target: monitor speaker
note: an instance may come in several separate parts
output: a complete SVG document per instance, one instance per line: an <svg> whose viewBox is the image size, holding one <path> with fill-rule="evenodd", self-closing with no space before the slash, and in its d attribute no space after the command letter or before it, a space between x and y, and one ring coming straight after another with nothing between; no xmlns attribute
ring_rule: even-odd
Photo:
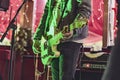
<svg viewBox="0 0 120 80"><path fill-rule="evenodd" d="M0 0L0 11L6 11L10 8L9 7L10 0Z"/></svg>

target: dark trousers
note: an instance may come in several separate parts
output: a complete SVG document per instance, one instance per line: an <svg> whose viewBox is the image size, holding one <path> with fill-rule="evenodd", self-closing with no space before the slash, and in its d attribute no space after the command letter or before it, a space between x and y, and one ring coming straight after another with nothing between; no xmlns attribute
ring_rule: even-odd
<svg viewBox="0 0 120 80"><path fill-rule="evenodd" d="M80 49L82 46L82 44L81 43L69 42L64 42L66 43L62 43L58 45L58 49L61 53L60 57L58 58L53 59L52 63L51 64L52 79L53 80L74 80L74 76L75 72L78 59L80 51Z"/></svg>

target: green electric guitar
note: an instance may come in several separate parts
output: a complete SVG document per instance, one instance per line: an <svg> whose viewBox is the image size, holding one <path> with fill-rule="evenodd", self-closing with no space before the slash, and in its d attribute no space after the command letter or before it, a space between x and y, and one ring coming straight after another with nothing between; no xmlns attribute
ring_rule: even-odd
<svg viewBox="0 0 120 80"><path fill-rule="evenodd" d="M44 65L49 65L50 64L52 59L55 58L59 57L60 56L60 52L58 51L57 50L57 46L62 38L63 38L63 33L66 28L62 28L64 29L62 31L56 30L55 31L54 27L50 27L49 31L47 35L48 38L46 40L46 37L42 36L41 43L40 42L41 54L41 60ZM88 22L86 21L88 20L84 19L80 21L78 20L74 21L74 23L70 25L70 28L69 26L70 30L72 30L76 28L80 28ZM50 34L51 33L53 34Z"/></svg>

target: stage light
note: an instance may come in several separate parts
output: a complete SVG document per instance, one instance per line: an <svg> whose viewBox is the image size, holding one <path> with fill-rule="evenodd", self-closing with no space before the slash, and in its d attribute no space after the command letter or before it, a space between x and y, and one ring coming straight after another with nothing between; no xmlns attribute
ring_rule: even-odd
<svg viewBox="0 0 120 80"><path fill-rule="evenodd" d="M10 8L9 7L10 0L0 0L0 11L6 11Z"/></svg>

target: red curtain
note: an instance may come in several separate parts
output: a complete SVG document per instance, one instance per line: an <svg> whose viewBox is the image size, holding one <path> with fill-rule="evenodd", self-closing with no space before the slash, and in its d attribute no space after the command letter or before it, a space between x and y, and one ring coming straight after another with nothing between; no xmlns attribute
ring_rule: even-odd
<svg viewBox="0 0 120 80"><path fill-rule="evenodd" d="M1 37L6 30L11 20L12 20L16 13L19 7L23 1L24 0L10 0L10 3L9 8L6 12L4 11L0 11L0 39ZM11 31L8 31L8 33L6 37L6 38L11 39ZM17 14L19 15L16 17L17 20L16 20L19 24L19 16L21 14Z"/></svg>
<svg viewBox="0 0 120 80"><path fill-rule="evenodd" d="M92 12L91 17L89 21L89 35L86 39L85 42L92 43L94 43L98 41L102 41L103 31L104 24L103 26L104 22L103 18L104 10L104 0L92 0L91 4L92 2ZM113 7L112 10L113 10L115 14L114 15L114 20L113 18L114 22L114 25L115 29L114 29L116 32L116 7ZM111 0L107 0L109 1Z"/></svg>

